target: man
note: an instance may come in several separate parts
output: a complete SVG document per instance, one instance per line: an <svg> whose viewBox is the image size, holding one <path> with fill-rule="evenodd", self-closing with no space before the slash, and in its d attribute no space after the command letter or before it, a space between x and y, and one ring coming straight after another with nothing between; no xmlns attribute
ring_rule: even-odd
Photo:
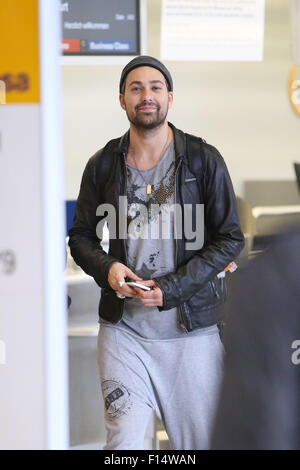
<svg viewBox="0 0 300 470"><path fill-rule="evenodd" d="M165 425L173 449L203 449L208 447L211 427L222 372L223 348L219 337L217 323L221 319L219 306L224 298L224 279L216 277L238 254L243 247L244 239L239 225L232 185L224 161L216 149L195 137L185 134L167 121L167 115L173 101L173 84L171 74L162 63L153 57L141 56L130 61L122 71L120 82L120 103L130 122L130 130L120 139L114 139L90 159L84 172L73 227L70 231L70 246L73 259L102 287L99 310L100 322L98 353L100 376L106 412L107 443L104 449L143 449L146 426L153 409ZM113 207L117 221L107 218L110 231L110 245L108 254L99 246L100 225ZM148 291L125 284L130 279L152 288ZM191 169L196 165L200 169L194 174ZM200 212L204 206L204 224ZM199 234L203 236L203 243L199 245Z"/></svg>

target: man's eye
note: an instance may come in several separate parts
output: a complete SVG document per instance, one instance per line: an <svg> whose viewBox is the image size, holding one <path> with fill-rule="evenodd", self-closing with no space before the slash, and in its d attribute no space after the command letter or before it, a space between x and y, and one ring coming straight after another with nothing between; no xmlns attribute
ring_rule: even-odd
<svg viewBox="0 0 300 470"><path fill-rule="evenodd" d="M140 87L136 87L132 88L132 91L139 91L140 89Z"/></svg>
<svg viewBox="0 0 300 470"><path fill-rule="evenodd" d="M155 91L161 90L161 87L157 86L153 86L155 87L151 88Z"/></svg>

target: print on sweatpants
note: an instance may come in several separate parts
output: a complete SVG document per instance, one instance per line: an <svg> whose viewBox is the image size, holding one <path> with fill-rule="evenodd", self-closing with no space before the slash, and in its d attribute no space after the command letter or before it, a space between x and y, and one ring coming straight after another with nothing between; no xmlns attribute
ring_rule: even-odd
<svg viewBox="0 0 300 470"><path fill-rule="evenodd" d="M111 419L119 418L121 416L128 413L132 405L132 402L130 397L130 393L126 387L120 382L115 380L104 380L102 383L103 394L106 412L108 417Z"/></svg>

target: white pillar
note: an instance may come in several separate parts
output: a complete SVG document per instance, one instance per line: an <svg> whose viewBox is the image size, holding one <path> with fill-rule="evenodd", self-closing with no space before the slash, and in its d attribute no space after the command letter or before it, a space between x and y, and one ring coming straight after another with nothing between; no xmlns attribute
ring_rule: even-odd
<svg viewBox="0 0 300 470"><path fill-rule="evenodd" d="M59 61L60 20L58 2L46 0L0 0L0 77L6 82L6 104L0 106L0 215L1 219L0 240L0 449L62 449L68 447L68 386L66 293L63 280L64 256L63 158L62 149L61 73Z"/></svg>

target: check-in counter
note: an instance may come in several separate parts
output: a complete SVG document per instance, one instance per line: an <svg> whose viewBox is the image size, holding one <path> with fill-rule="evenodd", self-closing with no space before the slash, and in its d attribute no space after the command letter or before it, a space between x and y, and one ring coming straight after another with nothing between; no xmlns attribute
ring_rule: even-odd
<svg viewBox="0 0 300 470"><path fill-rule="evenodd" d="M288 229L296 225L300 225L300 205L280 205L278 206L257 206L252 209L253 218L254 220L255 234L263 236L266 235L271 235Z"/></svg>
<svg viewBox="0 0 300 470"><path fill-rule="evenodd" d="M300 198L297 186L295 181L269 181L245 181L245 199L237 198L239 214L242 228L246 238L246 242L248 257L252 256L263 250L270 242L274 236L281 232L285 231L296 225L300 226Z"/></svg>

